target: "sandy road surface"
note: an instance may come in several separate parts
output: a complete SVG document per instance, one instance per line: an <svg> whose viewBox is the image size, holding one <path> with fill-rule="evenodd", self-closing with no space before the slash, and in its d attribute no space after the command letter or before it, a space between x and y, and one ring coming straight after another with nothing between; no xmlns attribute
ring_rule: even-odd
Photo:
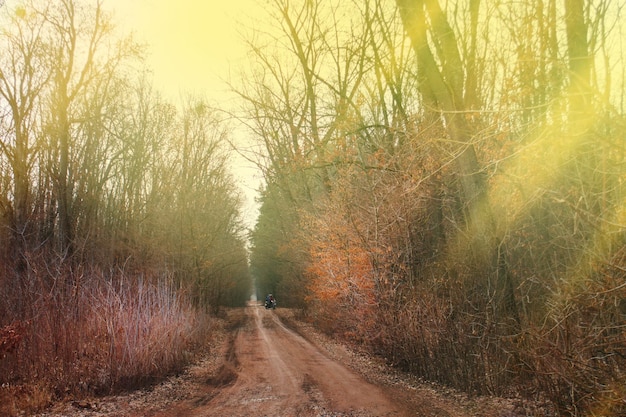
<svg viewBox="0 0 626 417"><path fill-rule="evenodd" d="M158 417L187 416L406 416L382 390L340 364L328 358L312 344L285 326L272 311L259 306L249 306L246 310L247 320L237 331L223 368L212 382L216 387L205 394L158 414Z"/></svg>

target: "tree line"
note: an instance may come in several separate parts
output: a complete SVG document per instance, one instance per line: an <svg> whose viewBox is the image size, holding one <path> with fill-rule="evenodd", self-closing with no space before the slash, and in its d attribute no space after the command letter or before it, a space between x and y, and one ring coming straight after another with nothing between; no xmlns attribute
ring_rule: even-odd
<svg viewBox="0 0 626 417"><path fill-rule="evenodd" d="M271 0L268 13L275 31L260 28L250 40L251 66L236 89L243 103L238 115L258 141L249 154L265 173L259 220L252 234L251 269L260 292L273 292L282 303L297 306L323 330L364 345L403 369L474 394L514 394L548 400L558 415L621 415L624 411L626 343L625 148L625 76L623 32L626 27L622 5L603 0L537 0L521 2L410 0L323 1Z"/></svg>
<svg viewBox="0 0 626 417"><path fill-rule="evenodd" d="M4 4L0 9L0 240L0 327L19 329L23 342L15 357L0 360L3 384L51 374L50 358L63 358L49 390L63 392L66 386L84 392L117 387L148 372L140 366L115 365L114 358L135 358L127 349L141 346L140 340L120 336L114 322L126 329L136 327L139 317L151 319L139 334L145 336L151 328L153 340L173 340L181 346L163 346L176 364L200 332L191 323L200 323L203 310L217 311L223 305L241 305L249 294L246 240L241 214L242 200L229 167L228 129L213 106L201 97L187 96L179 106L167 101L154 89L142 59L145 48L116 29L114 19L100 1L56 0L26 0ZM171 369L167 352L155 359L162 347L142 348L146 367ZM80 353L84 343L99 354ZM162 373L151 368L150 376Z"/></svg>

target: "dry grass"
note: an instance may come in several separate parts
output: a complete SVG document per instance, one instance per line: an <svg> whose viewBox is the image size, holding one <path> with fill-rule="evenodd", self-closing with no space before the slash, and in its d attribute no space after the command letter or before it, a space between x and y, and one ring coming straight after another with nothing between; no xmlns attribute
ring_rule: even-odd
<svg viewBox="0 0 626 417"><path fill-rule="evenodd" d="M13 343L13 349L0 353L0 415L16 415L20 410L30 412L44 408L54 399L66 397L79 398L85 395L124 390L155 382L172 373L180 370L203 345L210 333L211 326L210 319L193 307L179 291L175 291L166 276L157 279L133 276L120 272L106 276L100 271L82 272L70 274L48 282L36 281L13 297L1 320L10 319L13 323L11 329L19 329L8 334L1 342ZM0 288L6 294L10 292L5 288Z"/></svg>

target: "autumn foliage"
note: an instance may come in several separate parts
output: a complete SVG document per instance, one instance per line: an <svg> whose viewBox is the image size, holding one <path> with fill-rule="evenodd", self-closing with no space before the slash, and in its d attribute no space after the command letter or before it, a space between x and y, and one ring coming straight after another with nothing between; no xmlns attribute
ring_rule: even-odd
<svg viewBox="0 0 626 417"><path fill-rule="evenodd" d="M624 55L608 53L625 24L623 15L604 1L507 3L491 7L482 2L396 1L397 8L373 1L350 5L277 1L272 2L277 25L285 25L283 54L294 59L276 60L261 85L275 94L253 94L256 78L245 83L246 114L266 155L259 161L268 179L254 241L252 260L259 282L302 307L303 314L329 333L364 345L404 370L475 395L509 395L547 402L554 415L621 415L625 413L626 370L625 181L623 137L626 133L623 71L613 72L609 68L624 68ZM261 72L270 52L255 49ZM282 233L266 234L270 218ZM349 19L351 32L342 30Z"/></svg>
<svg viewBox="0 0 626 417"><path fill-rule="evenodd" d="M305 272L307 280L307 295L305 300L314 312L315 319L325 330L333 333L337 332L351 338L360 339L372 324L374 319L373 315L378 303L376 297L374 259L371 252L364 247L352 223L355 219L346 210L331 203L330 207L325 207L324 212L328 210L343 213L345 217L321 215L318 221L312 215L305 229L310 239L310 263Z"/></svg>

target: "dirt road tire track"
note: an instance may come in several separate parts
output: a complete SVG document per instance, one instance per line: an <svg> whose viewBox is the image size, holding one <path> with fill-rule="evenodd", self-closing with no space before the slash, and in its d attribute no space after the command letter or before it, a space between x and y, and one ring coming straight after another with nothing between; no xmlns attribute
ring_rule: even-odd
<svg viewBox="0 0 626 417"><path fill-rule="evenodd" d="M266 310L260 306L250 306L246 308L247 322L237 329L227 353L225 362L216 376L208 379L206 393L172 409L159 413L157 417L188 416L405 416L382 391L342 365L328 358L312 344L285 326L271 310Z"/></svg>

